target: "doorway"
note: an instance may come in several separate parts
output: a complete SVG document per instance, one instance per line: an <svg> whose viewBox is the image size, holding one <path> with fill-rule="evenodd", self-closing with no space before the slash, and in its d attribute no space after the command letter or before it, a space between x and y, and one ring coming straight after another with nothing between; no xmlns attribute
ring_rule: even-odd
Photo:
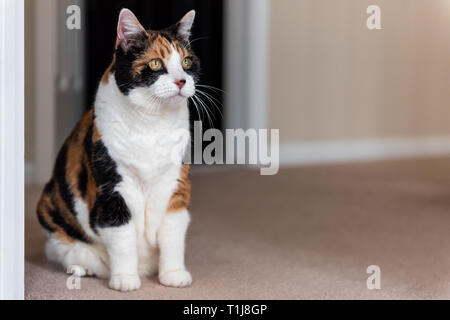
<svg viewBox="0 0 450 320"><path fill-rule="evenodd" d="M201 62L202 70L200 77L200 84L222 89L223 85L223 1L194 0L182 1L175 0L155 1L117 0L104 1L100 0L86 1L86 43L85 47L86 53L86 106L91 107L94 99L98 84L105 70L111 62L116 35L117 20L121 9L126 8L132 10L145 28L158 30L169 26L180 20L189 10L194 9L197 13L192 32L192 45ZM202 87L205 91L219 101L217 108L208 103L212 124L207 119L206 113L199 115L194 106L190 103L191 122L203 119L203 131L213 127L222 131L224 125L222 115L223 95L220 90L209 90Z"/></svg>

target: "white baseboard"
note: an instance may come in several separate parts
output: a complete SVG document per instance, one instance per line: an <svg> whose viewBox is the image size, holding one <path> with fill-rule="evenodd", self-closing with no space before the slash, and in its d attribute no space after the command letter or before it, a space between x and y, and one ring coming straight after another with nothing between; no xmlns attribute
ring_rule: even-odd
<svg viewBox="0 0 450 320"><path fill-rule="evenodd" d="M368 161L388 159L430 156L439 156L450 155L450 136L426 136L428 137L408 138L396 138L369 140L341 141L309 143L285 143L280 145L280 165L283 166L317 164L340 163L362 161Z"/></svg>

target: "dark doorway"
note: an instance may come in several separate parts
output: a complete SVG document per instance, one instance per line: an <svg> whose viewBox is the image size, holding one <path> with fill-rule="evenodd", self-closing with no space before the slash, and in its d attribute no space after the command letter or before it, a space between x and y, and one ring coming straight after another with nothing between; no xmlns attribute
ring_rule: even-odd
<svg viewBox="0 0 450 320"><path fill-rule="evenodd" d="M197 13L192 35L192 46L201 60L202 72L199 83L221 89L222 85L223 45L223 0L168 0L160 1L138 0L87 0L86 5L86 25L87 31L86 42L86 72L87 82L86 99L87 105L91 107L101 77L111 61L116 37L117 22L119 13L122 8L128 8L134 12L144 27L148 29L160 29L174 24L190 10L195 9ZM212 114L212 126L221 130L223 126L221 112L209 102L208 104L209 110ZM221 110L223 97L220 91L210 91L206 91L219 101L218 106ZM198 120L199 117L195 107L190 102L191 121ZM210 127L205 113L202 118L204 131Z"/></svg>

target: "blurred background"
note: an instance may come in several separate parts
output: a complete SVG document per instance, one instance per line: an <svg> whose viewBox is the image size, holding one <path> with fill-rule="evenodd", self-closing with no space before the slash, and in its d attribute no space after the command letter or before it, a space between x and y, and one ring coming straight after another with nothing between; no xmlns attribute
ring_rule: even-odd
<svg viewBox="0 0 450 320"><path fill-rule="evenodd" d="M280 128L280 175L264 179L255 172L215 172L194 177L193 211L200 217L193 225L194 242L200 247L207 243L216 249L206 250L193 267L202 270L202 262L217 254L217 271L234 285L229 298L273 298L263 289L274 281L281 283L277 297L292 298L393 298L450 297L442 279L450 268L446 252L449 203L450 165L450 0L338 0L127 0L26 0L26 177L29 184L29 208L32 212L37 190L50 176L57 150L83 113L91 106L98 82L111 59L118 13L123 6L133 10L144 26L156 29L173 24L193 7L197 12L192 43L203 64L201 83L226 91L211 92L221 103L222 118L216 111L213 126L217 128ZM365 289L365 267L379 260L391 268L385 276L392 286L389 290L370 295ZM79 4L82 14L82 30L69 30L65 27L67 6ZM381 30L369 30L366 25L369 5L378 5L381 10ZM226 294L197 288L193 295L198 298L207 297L224 298ZM234 253L219 254L221 245L230 241L241 246L227 248ZM412 266L415 282L403 274L407 265ZM226 272L232 265L239 276L228 280ZM211 227L207 233L223 242L208 240L202 224ZM309 289L309 295L294 285L294 278ZM253 275L244 274L238 262L255 271ZM436 261L434 270L426 268L423 261ZM278 268L278 279L271 279L271 268ZM290 248L284 255L280 248ZM322 276L323 283L314 282Z"/></svg>
<svg viewBox="0 0 450 320"><path fill-rule="evenodd" d="M373 1L340 0L299 1L293 0L268 1L240 0L133 1L115 0L106 2L98 0L27 0L26 5L27 73L26 102L26 157L28 181L44 182L49 176L55 152L81 116L91 106L99 80L111 59L118 13L123 6L132 9L146 27L158 29L172 24L191 8L195 8L198 14L193 32L193 45L202 60L203 69L201 83L227 91L226 95L211 92L223 105L224 117L212 106L214 125L218 129L255 127L280 129L281 163L288 164L345 160L450 151L450 92L448 88L450 73L450 45L448 39L450 3L446 0L393 2L389 1L375 1L381 8L381 30L368 30L366 9ZM82 10L82 30L69 30L65 27L67 6L77 3ZM192 113L193 120L199 117Z"/></svg>

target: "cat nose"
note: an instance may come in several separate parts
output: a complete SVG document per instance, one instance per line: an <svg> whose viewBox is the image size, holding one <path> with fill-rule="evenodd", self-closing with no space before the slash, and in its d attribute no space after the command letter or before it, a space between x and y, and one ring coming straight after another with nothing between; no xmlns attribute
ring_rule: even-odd
<svg viewBox="0 0 450 320"><path fill-rule="evenodd" d="M175 80L175 84L181 89L183 88L186 83L186 80L185 79L181 79L179 80Z"/></svg>

